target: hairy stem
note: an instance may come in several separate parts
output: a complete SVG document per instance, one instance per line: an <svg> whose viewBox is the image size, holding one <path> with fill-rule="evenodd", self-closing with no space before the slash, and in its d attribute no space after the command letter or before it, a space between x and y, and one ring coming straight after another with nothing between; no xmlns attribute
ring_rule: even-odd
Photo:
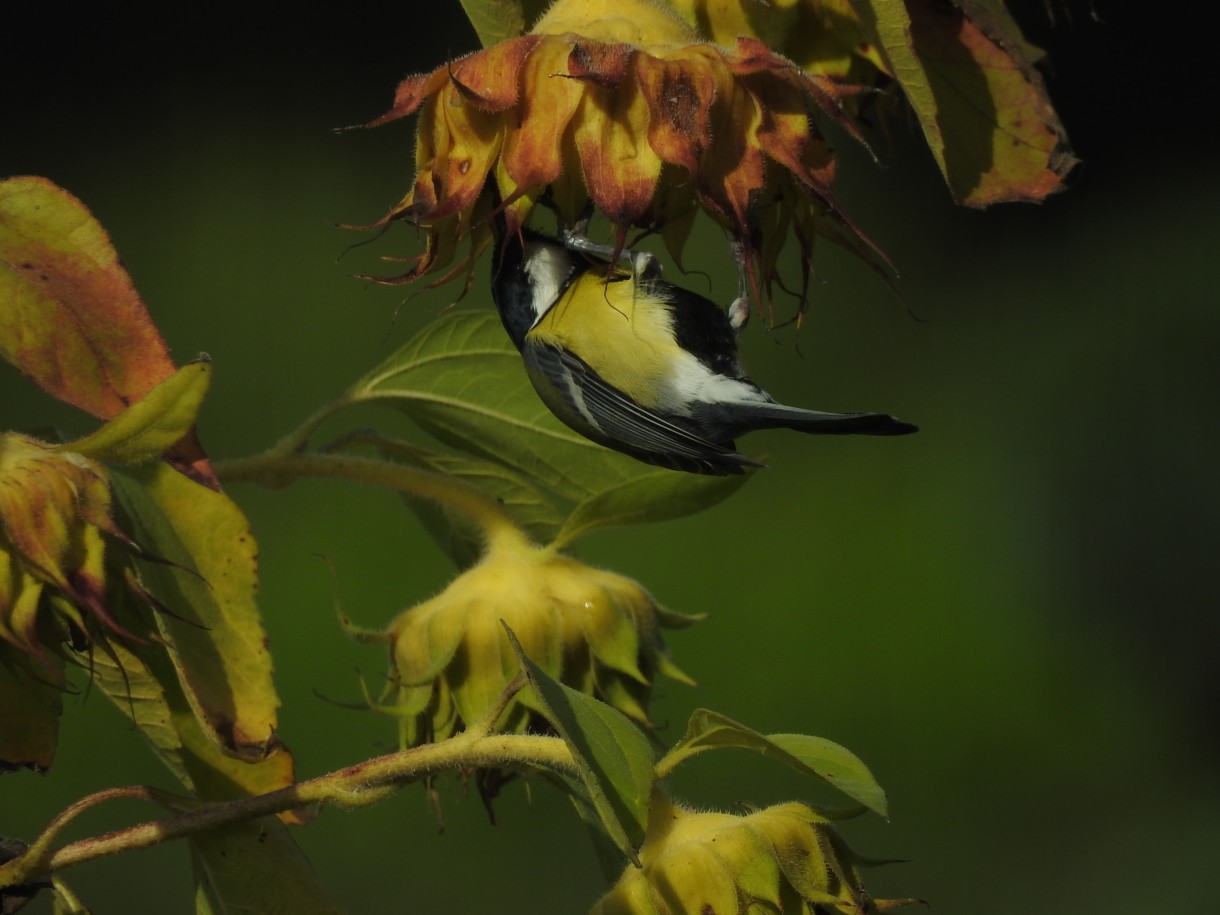
<svg viewBox="0 0 1220 915"><path fill-rule="evenodd" d="M514 767L573 768L572 755L563 740L554 736L463 733L448 740L378 757L329 774L260 795L212 804L68 844L52 852L48 846L55 833L75 814L112 797L140 797L164 801L167 795L142 787L113 789L81 799L60 815L24 854L0 866L0 887L22 884L83 862L306 806L324 804L351 807L371 804L408 783L447 769L493 766Z"/></svg>

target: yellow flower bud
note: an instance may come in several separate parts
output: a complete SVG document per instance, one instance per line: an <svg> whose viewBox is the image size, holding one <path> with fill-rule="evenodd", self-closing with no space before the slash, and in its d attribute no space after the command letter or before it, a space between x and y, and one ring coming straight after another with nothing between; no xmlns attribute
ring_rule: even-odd
<svg viewBox="0 0 1220 915"><path fill-rule="evenodd" d="M620 575L595 568L549 550L525 546L491 550L481 562L461 574L441 594L401 614L389 627L392 674L399 691L398 711L404 722L404 742L410 745L443 738L481 717L495 702L520 668L504 631L505 624L514 632L526 656L551 676L576 689L600 698L647 727L647 706L655 673L687 680L669 659L659 629L687 624L692 620L661 608L641 585ZM534 709L528 692L519 694L503 725L506 730L525 730Z"/></svg>
<svg viewBox="0 0 1220 915"><path fill-rule="evenodd" d="M739 915L781 912L807 913L836 911L853 915L912 904L918 900L873 900L862 887L852 855L826 818L801 803L780 804L743 815L697 811L680 807L658 793L652 800L647 837L639 853L641 867L628 866L621 878L593 907L591 915Z"/></svg>

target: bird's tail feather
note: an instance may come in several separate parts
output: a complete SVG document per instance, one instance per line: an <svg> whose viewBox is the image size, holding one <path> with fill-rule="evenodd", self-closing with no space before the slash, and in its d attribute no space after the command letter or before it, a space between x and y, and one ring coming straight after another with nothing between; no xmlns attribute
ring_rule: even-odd
<svg viewBox="0 0 1220 915"><path fill-rule="evenodd" d="M809 410L777 404L738 404L732 411L731 423L739 423L741 432L757 429L774 428L787 428L813 434L905 435L918 431L918 427L887 414L877 413L833 413Z"/></svg>

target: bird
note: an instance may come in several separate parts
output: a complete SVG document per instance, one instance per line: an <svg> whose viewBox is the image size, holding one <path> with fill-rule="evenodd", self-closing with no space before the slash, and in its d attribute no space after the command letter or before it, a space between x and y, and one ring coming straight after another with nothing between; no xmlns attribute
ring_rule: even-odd
<svg viewBox="0 0 1220 915"><path fill-rule="evenodd" d="M704 296L661 279L659 265L648 252L625 252L616 263L591 253L606 250L566 232L563 240L526 228L502 235L492 267L492 295L504 328L522 357L528 377L543 402L558 419L587 439L650 464L691 473L718 475L738 474L763 465L738 452L736 438L755 429L784 428L819 434L903 435L917 431L917 427L883 413L834 413L803 409L779 403L746 376L739 358L735 328L726 312Z"/></svg>

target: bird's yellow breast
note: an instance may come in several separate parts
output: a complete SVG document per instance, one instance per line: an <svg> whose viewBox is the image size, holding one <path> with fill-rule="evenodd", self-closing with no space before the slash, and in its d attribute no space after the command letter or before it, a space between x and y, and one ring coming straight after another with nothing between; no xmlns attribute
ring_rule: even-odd
<svg viewBox="0 0 1220 915"><path fill-rule="evenodd" d="M667 381L689 356L675 342L671 315L668 304L649 295L647 286L620 272L615 275L627 278L607 283L602 275L590 270L575 280L560 299L527 335L534 342L558 346L578 356L607 382L645 406L655 407Z"/></svg>

